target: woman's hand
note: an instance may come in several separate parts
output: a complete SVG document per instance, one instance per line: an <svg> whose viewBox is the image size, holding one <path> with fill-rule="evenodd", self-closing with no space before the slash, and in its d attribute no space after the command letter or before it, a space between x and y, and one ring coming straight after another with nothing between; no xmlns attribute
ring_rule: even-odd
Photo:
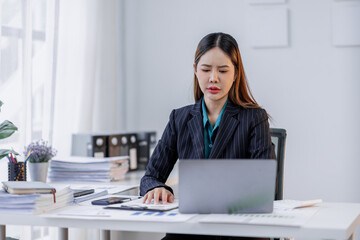
<svg viewBox="0 0 360 240"><path fill-rule="evenodd" d="M174 201L174 196L170 191L163 187L157 187L159 188L155 188L148 192L146 194L143 199L143 203L151 203L151 200L154 199L155 204L158 204L160 199L161 201L162 199L162 203L165 204L168 202L171 203Z"/></svg>

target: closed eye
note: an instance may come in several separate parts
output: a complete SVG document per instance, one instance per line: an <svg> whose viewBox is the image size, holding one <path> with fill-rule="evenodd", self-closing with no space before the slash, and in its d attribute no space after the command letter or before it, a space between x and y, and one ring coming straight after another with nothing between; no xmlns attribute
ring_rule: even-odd
<svg viewBox="0 0 360 240"><path fill-rule="evenodd" d="M206 69L202 69L203 72L210 72L210 70Z"/></svg>

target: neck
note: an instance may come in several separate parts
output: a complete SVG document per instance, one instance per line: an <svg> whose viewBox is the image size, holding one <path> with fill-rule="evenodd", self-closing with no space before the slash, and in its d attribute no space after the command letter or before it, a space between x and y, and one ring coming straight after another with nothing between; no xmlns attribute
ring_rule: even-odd
<svg viewBox="0 0 360 240"><path fill-rule="evenodd" d="M208 98L204 98L205 103L207 111L208 117L213 126L222 109L227 99L227 96L223 98L215 101L209 100Z"/></svg>

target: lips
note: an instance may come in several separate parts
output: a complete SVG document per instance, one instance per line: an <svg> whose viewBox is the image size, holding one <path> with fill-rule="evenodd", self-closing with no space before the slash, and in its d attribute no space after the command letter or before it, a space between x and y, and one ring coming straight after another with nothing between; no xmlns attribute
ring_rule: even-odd
<svg viewBox="0 0 360 240"><path fill-rule="evenodd" d="M219 92L220 90L220 88L213 86L207 88L208 92L209 92L214 94Z"/></svg>

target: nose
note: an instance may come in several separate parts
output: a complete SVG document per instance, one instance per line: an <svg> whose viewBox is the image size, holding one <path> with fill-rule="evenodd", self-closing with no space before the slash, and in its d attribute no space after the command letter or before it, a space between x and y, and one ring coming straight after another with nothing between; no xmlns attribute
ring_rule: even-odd
<svg viewBox="0 0 360 240"><path fill-rule="evenodd" d="M209 80L210 80L211 83L216 82L218 82L218 74L216 70L212 70L214 71L211 71Z"/></svg>

